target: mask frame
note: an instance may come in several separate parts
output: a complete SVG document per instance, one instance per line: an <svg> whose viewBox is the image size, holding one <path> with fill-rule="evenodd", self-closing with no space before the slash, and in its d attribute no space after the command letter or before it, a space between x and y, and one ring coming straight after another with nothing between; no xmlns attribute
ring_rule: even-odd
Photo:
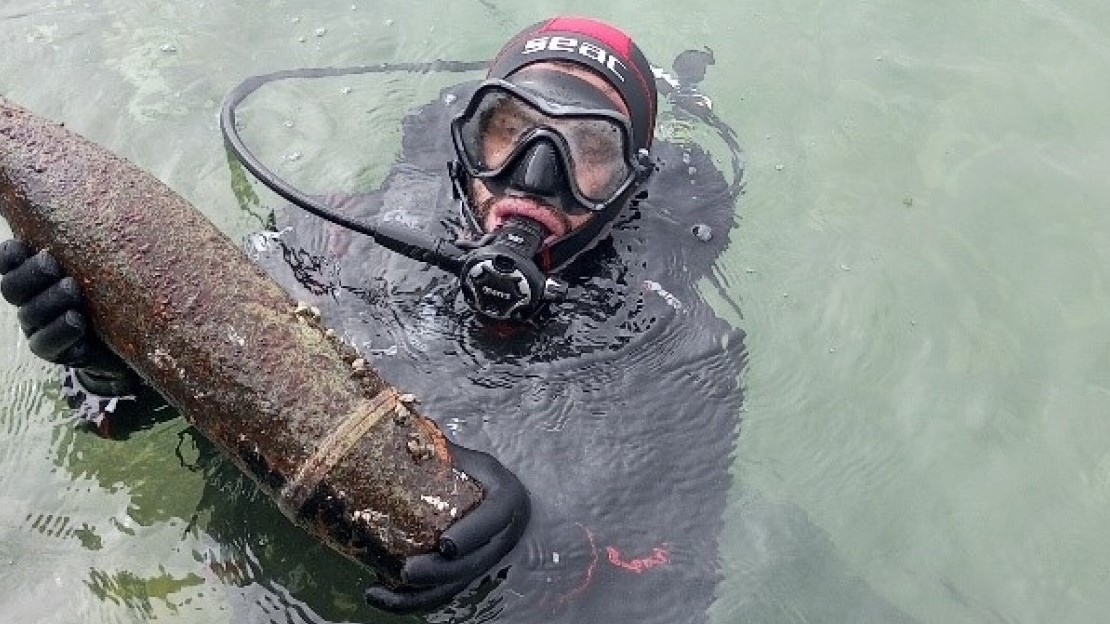
<svg viewBox="0 0 1110 624"><path fill-rule="evenodd" d="M547 100L529 90L502 79L487 79L478 86L464 110L454 117L451 123L451 131L457 160L454 169L459 173L464 172L468 177L483 180L494 180L511 174L521 158L537 141L546 140L556 147L565 171L570 192L577 204L586 212L600 213L623 199L629 189L643 181L654 168L648 150L634 147L631 123L628 117L612 109L555 103ZM576 165L565 137L558 130L547 125L538 125L523 132L509 153L496 168L486 168L472 160L462 126L472 121L489 91L503 91L550 118L585 118L600 119L613 124L621 130L623 147L621 156L627 172L608 197L600 201L591 199L580 189L575 172ZM566 207L572 215L576 212Z"/></svg>

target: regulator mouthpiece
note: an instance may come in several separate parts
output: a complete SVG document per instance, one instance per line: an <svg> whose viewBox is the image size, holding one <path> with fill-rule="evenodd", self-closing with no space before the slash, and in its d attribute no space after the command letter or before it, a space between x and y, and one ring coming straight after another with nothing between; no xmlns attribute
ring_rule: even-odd
<svg viewBox="0 0 1110 624"><path fill-rule="evenodd" d="M534 259L548 233L545 227L537 221L522 216L512 216L494 232L488 242L469 253L464 261L460 275L463 295L470 306L480 315L497 320L527 320L547 302L562 298L566 292L566 284L546 276L535 263Z"/></svg>

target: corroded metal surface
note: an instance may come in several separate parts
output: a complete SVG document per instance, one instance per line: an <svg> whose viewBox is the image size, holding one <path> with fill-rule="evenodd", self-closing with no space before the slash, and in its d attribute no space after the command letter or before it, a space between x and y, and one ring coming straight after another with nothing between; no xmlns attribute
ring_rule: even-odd
<svg viewBox="0 0 1110 624"><path fill-rule="evenodd" d="M104 340L273 497L292 519L340 551L387 573L396 573L401 557L433 549L440 532L480 501L479 487L453 473L443 435L435 424L416 413L351 348L328 335L311 309L298 306L227 238L176 193L135 166L54 123L41 119L0 97L0 210L18 236L37 248L48 248L84 288L93 325Z"/></svg>

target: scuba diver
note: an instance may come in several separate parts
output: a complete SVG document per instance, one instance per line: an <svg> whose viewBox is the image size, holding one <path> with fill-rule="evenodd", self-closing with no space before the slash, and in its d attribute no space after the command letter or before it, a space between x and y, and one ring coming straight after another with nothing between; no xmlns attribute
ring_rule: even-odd
<svg viewBox="0 0 1110 624"><path fill-rule="evenodd" d="M718 581L717 551L742 400L743 333L718 317L701 295L707 288L727 306L731 301L711 269L728 240L741 181L734 150L734 180L727 181L705 149L692 142L654 140L661 87L687 119L714 119L704 95L656 70L626 34L610 25L584 18L553 18L530 26L510 40L489 65L485 80L445 88L439 98L411 112L403 121L402 156L379 189L365 194L308 197L277 180L242 147L225 107L224 132L245 166L269 186L307 211L287 214L274 230L252 238L247 253L295 298L318 308L326 324L370 357L384 380L415 395L456 446L457 468L478 475L488 491L513 491L520 482L531 496L484 501L483 527L461 520L450 528L466 550L413 557L397 587L374 585L365 592L369 604L395 613L431 609L472 587L453 603L455 611L485 617L491 610L510 621L705 621ZM63 386L81 418L102 428L141 385L136 375L85 329L79 287L48 254L9 240L0 247L0 291L18 310L32 353L67 367ZM699 79L712 56L690 51L679 56ZM450 272L418 268L412 257ZM486 457L478 467L464 458Z"/></svg>

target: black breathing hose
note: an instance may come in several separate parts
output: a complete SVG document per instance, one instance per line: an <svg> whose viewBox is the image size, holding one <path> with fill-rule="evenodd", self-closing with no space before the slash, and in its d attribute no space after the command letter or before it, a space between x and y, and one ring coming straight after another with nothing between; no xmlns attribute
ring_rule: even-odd
<svg viewBox="0 0 1110 624"><path fill-rule="evenodd" d="M343 68L316 68L288 70L247 78L228 94L222 108L220 118L221 131L229 148L248 171L262 183L283 198L317 216L359 233L367 235L388 249L454 273L460 269L464 252L448 241L434 238L414 229L386 224L374 225L351 219L335 212L325 204L294 187L269 170L249 149L239 134L236 122L236 110L245 98L267 83L294 78L316 78L368 73L406 72L423 73L437 71L460 72L481 70L488 66L486 62L437 61L426 63L391 63Z"/></svg>

